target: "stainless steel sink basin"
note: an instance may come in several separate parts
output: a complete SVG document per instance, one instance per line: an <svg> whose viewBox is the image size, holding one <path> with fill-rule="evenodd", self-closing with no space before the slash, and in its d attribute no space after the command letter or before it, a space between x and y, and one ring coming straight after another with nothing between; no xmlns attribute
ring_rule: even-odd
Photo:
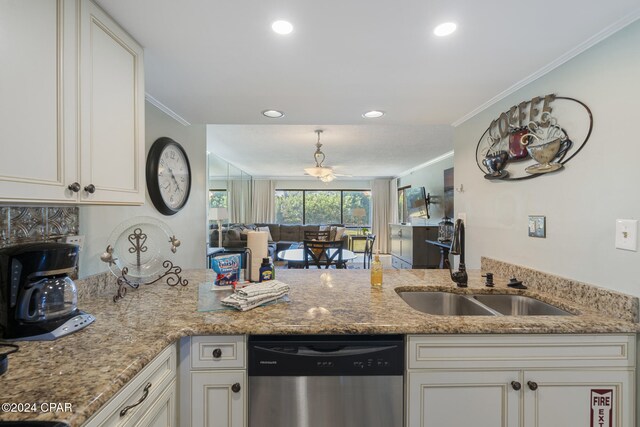
<svg viewBox="0 0 640 427"><path fill-rule="evenodd" d="M492 295L482 294L484 295L474 295L473 298L478 301L504 315L525 316L548 315L559 316L572 314L554 306L531 297L519 295L502 294Z"/></svg>
<svg viewBox="0 0 640 427"><path fill-rule="evenodd" d="M416 310L420 311L427 314L452 316L453 315L495 315L496 313L480 304L476 301L465 296L444 292L438 292L421 291L417 292L399 292L399 296L410 306Z"/></svg>
<svg viewBox="0 0 640 427"><path fill-rule="evenodd" d="M526 316L549 315L554 316L573 315L571 313L531 297L508 294L476 294L466 295L435 291L398 292L399 296L410 306L414 309L427 314L450 316L500 316L504 315L515 316Z"/></svg>

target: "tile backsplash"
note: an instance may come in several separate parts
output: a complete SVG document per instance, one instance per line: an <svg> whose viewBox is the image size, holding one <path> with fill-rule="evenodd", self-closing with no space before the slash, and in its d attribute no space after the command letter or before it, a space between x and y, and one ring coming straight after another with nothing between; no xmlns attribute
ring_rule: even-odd
<svg viewBox="0 0 640 427"><path fill-rule="evenodd" d="M20 243L55 240L61 237L79 234L79 207L50 207L34 206L24 207L0 206L0 248Z"/></svg>

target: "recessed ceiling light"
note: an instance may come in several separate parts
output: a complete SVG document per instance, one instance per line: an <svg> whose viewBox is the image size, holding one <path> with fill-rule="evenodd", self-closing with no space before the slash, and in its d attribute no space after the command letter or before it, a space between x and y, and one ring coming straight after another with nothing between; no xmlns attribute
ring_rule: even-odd
<svg viewBox="0 0 640 427"><path fill-rule="evenodd" d="M385 116L385 112L376 110L372 110L364 113L361 115L365 118L378 118L383 116L384 114Z"/></svg>
<svg viewBox="0 0 640 427"><path fill-rule="evenodd" d="M443 23L434 28L434 33L435 35L441 37L446 36L451 34L456 30L457 26L456 24L451 22L446 22L448 23Z"/></svg>
<svg viewBox="0 0 640 427"><path fill-rule="evenodd" d="M272 23L272 30L277 33L282 35L286 35L292 32L293 30L293 26L290 22L282 20L279 20Z"/></svg>
<svg viewBox="0 0 640 427"><path fill-rule="evenodd" d="M261 112L265 117L272 118L280 118L284 116L284 113L280 111L276 110L265 110Z"/></svg>

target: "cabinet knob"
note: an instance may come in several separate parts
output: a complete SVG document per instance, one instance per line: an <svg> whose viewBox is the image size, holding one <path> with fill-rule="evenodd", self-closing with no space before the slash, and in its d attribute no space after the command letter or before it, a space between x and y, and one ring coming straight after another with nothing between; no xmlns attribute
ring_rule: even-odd
<svg viewBox="0 0 640 427"><path fill-rule="evenodd" d="M235 383L231 386L231 390L235 393L238 393L241 389L241 387L239 383Z"/></svg>
<svg viewBox="0 0 640 427"><path fill-rule="evenodd" d="M68 184L68 189L76 193L80 191L81 187L79 183L77 182L75 182L69 185Z"/></svg>
<svg viewBox="0 0 640 427"><path fill-rule="evenodd" d="M517 381L512 381L511 384L512 388L517 391L521 389L521 383Z"/></svg>
<svg viewBox="0 0 640 427"><path fill-rule="evenodd" d="M93 194L95 192L96 188L93 184L89 184L89 185L84 187L84 191L86 191L88 193Z"/></svg>
<svg viewBox="0 0 640 427"><path fill-rule="evenodd" d="M529 388L529 389L534 391L538 389L538 384L536 382L532 381L528 381L527 384Z"/></svg>
<svg viewBox="0 0 640 427"><path fill-rule="evenodd" d="M213 350L212 354L213 358L218 359L221 357L222 353L220 348L217 348Z"/></svg>

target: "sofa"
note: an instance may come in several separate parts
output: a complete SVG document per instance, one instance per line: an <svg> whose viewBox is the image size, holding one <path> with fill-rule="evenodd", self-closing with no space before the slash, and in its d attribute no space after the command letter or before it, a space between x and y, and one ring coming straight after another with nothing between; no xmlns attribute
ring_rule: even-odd
<svg viewBox="0 0 640 427"><path fill-rule="evenodd" d="M253 224L231 224L222 227L223 239L222 244L225 249L232 250L236 250L246 248L247 240L247 233L250 231L264 231L268 228L270 234L269 243L269 253L275 260L275 255L282 250L290 249L291 245L301 243L304 239L304 235L306 231L330 231L330 240L343 240L345 249L348 245L348 236L345 232L346 229L343 224L315 225L306 224L302 225L276 224L257 223ZM211 228L210 241L212 246L217 246L218 238L218 232L217 225L213 224Z"/></svg>

